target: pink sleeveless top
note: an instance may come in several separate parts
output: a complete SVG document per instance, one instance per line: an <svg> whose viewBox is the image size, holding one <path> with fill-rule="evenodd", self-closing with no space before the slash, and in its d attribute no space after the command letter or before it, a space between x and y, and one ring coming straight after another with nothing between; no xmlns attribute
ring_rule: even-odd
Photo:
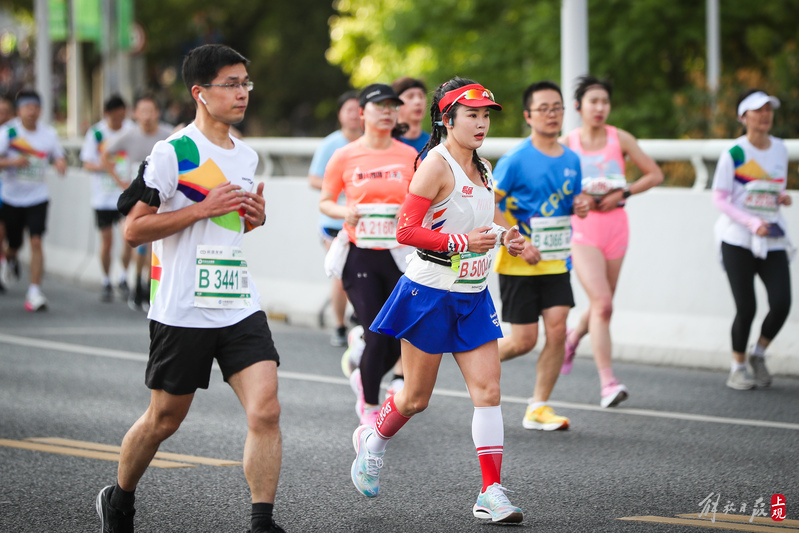
<svg viewBox="0 0 799 533"><path fill-rule="evenodd" d="M580 157L582 176L582 191L595 196L601 196L614 189L623 187L626 182L625 175L625 161L619 140L617 128L609 125L605 125L607 143L601 150L589 152L583 149L580 138L580 128L573 129L568 135L569 147Z"/></svg>

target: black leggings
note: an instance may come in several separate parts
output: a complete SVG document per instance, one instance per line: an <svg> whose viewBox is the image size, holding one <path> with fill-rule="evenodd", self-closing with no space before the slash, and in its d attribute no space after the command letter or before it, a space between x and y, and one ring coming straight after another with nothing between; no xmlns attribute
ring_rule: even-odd
<svg viewBox="0 0 799 533"><path fill-rule="evenodd" d="M722 243L722 258L728 277L736 306L736 314L732 328L732 347L735 352L745 353L747 342L756 311L756 305L754 281L755 274L759 275L766 288L769 306L769 311L762 324L761 335L770 341L775 337L787 319L791 304L791 291L789 265L787 254L784 250L770 251L765 259L755 258L751 251L742 247Z"/></svg>
<svg viewBox="0 0 799 533"><path fill-rule="evenodd" d="M373 405L379 405L380 384L383 376L393 367L400 356L400 341L393 337L372 332L369 328L396 285L402 274L397 267L390 250L361 249L351 244L348 256L343 270L342 279L343 287L364 329L365 346L360 365L365 403Z"/></svg>

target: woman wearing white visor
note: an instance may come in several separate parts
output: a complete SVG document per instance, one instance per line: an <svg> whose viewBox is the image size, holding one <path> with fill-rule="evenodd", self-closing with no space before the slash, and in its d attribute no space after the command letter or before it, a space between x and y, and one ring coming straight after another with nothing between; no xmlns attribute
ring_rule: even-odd
<svg viewBox="0 0 799 533"><path fill-rule="evenodd" d="M736 307L736 314L732 328L733 362L726 386L738 390L771 386L771 377L765 365L765 350L783 326L790 310L791 294L788 258L792 246L785 233L787 223L780 212L781 206L791 206L791 198L786 192L788 161L787 151L782 140L769 135L773 122L774 110L780 107L779 99L757 89L742 94L737 107L738 120L744 125L744 135L736 139L735 145L720 156L713 180L713 201L722 214L716 225L716 240L720 241L723 266L727 273ZM760 334L750 351L748 361L753 373L747 370L746 347L756 309L754 275L759 276L765 285L768 297L769 311L762 324Z"/></svg>

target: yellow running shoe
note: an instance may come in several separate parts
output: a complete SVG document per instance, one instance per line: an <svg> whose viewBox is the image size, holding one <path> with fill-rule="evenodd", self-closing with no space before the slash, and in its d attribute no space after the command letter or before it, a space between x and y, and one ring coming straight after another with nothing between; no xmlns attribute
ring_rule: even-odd
<svg viewBox="0 0 799 533"><path fill-rule="evenodd" d="M525 429L530 429L547 431L551 431L563 429L568 429L569 425L569 419L555 414L552 408L546 405L533 409L531 405L528 405L525 416L522 423Z"/></svg>

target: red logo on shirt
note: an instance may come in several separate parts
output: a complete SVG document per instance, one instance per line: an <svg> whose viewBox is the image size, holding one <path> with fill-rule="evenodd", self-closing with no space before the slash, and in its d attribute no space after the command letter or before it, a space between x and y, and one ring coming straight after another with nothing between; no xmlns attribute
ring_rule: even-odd
<svg viewBox="0 0 799 533"><path fill-rule="evenodd" d="M462 196L467 198L473 196L473 190L474 188L470 186L463 186L462 192Z"/></svg>
<svg viewBox="0 0 799 533"><path fill-rule="evenodd" d="M786 516L786 505L785 496L781 494L773 494L771 500L771 517L773 521L781 521L785 520Z"/></svg>

